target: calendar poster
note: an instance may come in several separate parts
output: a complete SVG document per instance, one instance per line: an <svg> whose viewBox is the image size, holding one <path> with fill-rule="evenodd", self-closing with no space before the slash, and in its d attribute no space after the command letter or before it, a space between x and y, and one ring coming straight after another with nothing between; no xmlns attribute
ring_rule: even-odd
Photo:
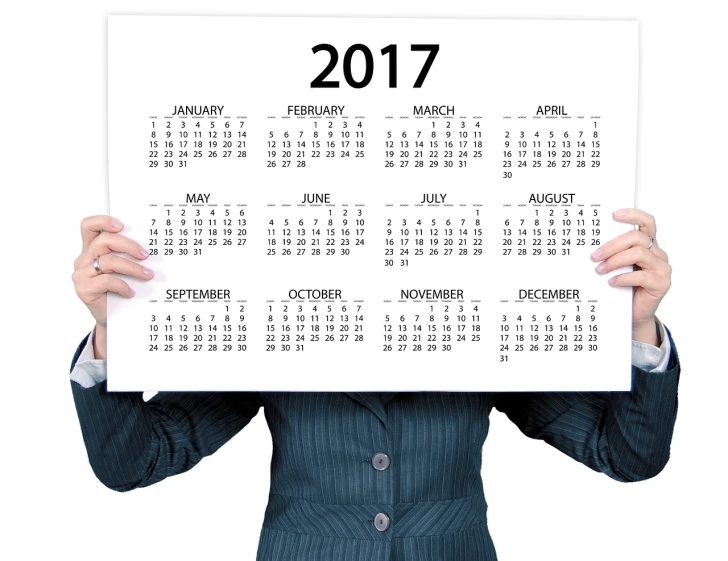
<svg viewBox="0 0 728 561"><path fill-rule="evenodd" d="M602 244L632 227L613 220L612 211L634 205L638 78L638 29L637 22L339 18L183 17L109 16L108 78L110 213L125 223L123 233L151 251L144 264L156 273L150 282L126 277L136 297L108 296L108 386L110 390L251 391L475 391L630 390L631 373L631 288L611 288L589 256Z"/></svg>

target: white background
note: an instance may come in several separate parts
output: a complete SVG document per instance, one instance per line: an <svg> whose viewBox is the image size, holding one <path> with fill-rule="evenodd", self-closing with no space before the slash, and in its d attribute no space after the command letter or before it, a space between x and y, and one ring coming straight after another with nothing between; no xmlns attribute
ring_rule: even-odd
<svg viewBox="0 0 728 561"><path fill-rule="evenodd" d="M5 559L36 559L65 554L76 561L166 558L253 560L267 497L271 443L262 411L240 435L189 472L144 489L122 494L105 489L89 468L67 377L73 350L94 322L75 295L70 277L80 247L79 222L84 216L108 212L106 152L106 15L110 13L382 16L636 19L640 22L641 58L637 205L657 216L659 240L674 266L673 286L658 313L673 333L682 361L679 412L669 465L654 480L623 485L588 469L541 442L527 439L501 414L493 413L491 432L484 448L483 471L491 531L501 560L664 560L725 558L726 444L723 412L727 390L722 324L726 309L722 286L724 266L722 224L726 215L726 75L725 15L718 2L518 2L368 2L366 8L335 2L287 2L244 6L239 2L34 2L3 10L0 20L0 182L2 193L0 224L3 243L2 310L2 496L4 522L0 535L0 556Z"/></svg>

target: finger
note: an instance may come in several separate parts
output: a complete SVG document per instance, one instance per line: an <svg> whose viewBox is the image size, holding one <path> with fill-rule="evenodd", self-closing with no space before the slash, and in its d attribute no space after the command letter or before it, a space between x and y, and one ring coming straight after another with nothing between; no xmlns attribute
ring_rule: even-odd
<svg viewBox="0 0 728 561"><path fill-rule="evenodd" d="M643 247L647 248L650 244L650 237L643 232L638 230L630 230L603 244L602 246L592 253L592 258L596 261L602 261L614 255L631 247Z"/></svg>
<svg viewBox="0 0 728 561"><path fill-rule="evenodd" d="M669 261L668 254L660 247L659 247L657 242L656 239L651 250L654 253L661 259L667 262Z"/></svg>
<svg viewBox="0 0 728 561"><path fill-rule="evenodd" d="M648 242L648 247L650 251L654 253L661 259L667 262L669 260L667 254L659 245L658 241L653 237L652 240L654 240L651 249Z"/></svg>
<svg viewBox="0 0 728 561"><path fill-rule="evenodd" d="M154 274L152 270L140 264L121 256L108 253L100 255L98 261L101 272L97 272L92 263L74 271L75 279L79 281L83 279L95 277L101 274L117 273L134 277L146 280L153 278Z"/></svg>
<svg viewBox="0 0 728 561"><path fill-rule="evenodd" d="M134 296L135 292L127 283L118 277L110 274L103 274L87 280L76 285L76 290L81 300L87 303L108 292L116 293L129 298Z"/></svg>
<svg viewBox="0 0 728 561"><path fill-rule="evenodd" d="M656 237L656 224L654 216L651 215L639 209L634 208L618 209L613 214L614 219L620 222L628 223L637 225L641 231L650 237Z"/></svg>
<svg viewBox="0 0 728 561"><path fill-rule="evenodd" d="M613 286L624 287L628 286L644 288L647 292L656 297L661 299L670 287L671 283L670 276L666 277L655 272L647 270L637 270L613 276L608 280L609 284Z"/></svg>
<svg viewBox="0 0 728 561"><path fill-rule="evenodd" d="M661 271L669 266L667 263L645 247L640 246L629 248L614 255L608 259L600 263L596 268L599 273L603 274L625 266L637 265L643 268Z"/></svg>
<svg viewBox="0 0 728 561"><path fill-rule="evenodd" d="M95 257L113 252L124 253L129 255L138 259L145 259L149 254L148 250L140 245L135 241L123 235L107 232L103 232L93 239L90 244L85 256L88 262L92 261Z"/></svg>
<svg viewBox="0 0 728 561"><path fill-rule="evenodd" d="M81 232L83 243L83 251L85 252L92 240L104 231L117 232L123 230L123 225L119 220L107 215L96 215L84 218L81 222Z"/></svg>

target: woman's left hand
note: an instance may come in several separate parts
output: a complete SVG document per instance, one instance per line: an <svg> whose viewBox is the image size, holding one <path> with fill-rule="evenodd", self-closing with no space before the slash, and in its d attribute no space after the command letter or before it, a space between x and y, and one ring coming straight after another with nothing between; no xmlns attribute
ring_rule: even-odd
<svg viewBox="0 0 728 561"><path fill-rule="evenodd" d="M658 343L655 321L655 313L661 301L671 286L671 269L666 252L656 242L656 224L654 216L635 208L616 210L613 214L614 220L639 226L639 230L632 230L616 237L603 245L592 254L592 259L600 262L596 269L601 274L605 274L621 267L636 265L636 270L613 276L608 281L613 286L633 286L633 340L655 345Z"/></svg>

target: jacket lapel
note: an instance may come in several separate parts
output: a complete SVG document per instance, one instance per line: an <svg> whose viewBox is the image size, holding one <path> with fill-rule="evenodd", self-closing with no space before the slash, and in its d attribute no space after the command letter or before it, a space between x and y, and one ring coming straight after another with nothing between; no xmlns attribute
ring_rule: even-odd
<svg viewBox="0 0 728 561"><path fill-rule="evenodd" d="M398 392L388 392L382 394L381 398L376 394L365 392L343 392L374 413L382 422L386 424L387 418L385 407L386 403L390 401Z"/></svg>

